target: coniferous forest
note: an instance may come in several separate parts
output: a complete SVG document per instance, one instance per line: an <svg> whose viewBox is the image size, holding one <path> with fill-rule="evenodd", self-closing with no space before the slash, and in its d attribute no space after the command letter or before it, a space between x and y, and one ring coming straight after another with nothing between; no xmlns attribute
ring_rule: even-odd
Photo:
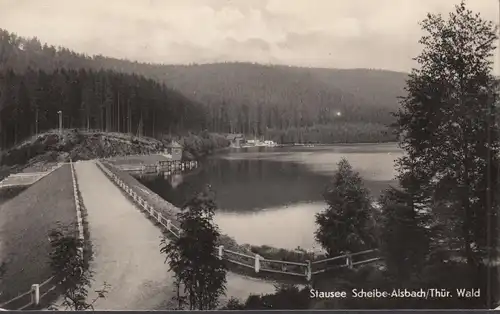
<svg viewBox="0 0 500 314"><path fill-rule="evenodd" d="M185 130L199 130L204 127L203 112L201 106L158 83L139 76L121 74L111 71L72 70L60 69L49 73L29 68L23 73L19 74L10 69L0 73L2 113L0 118L2 147L9 147L27 137L45 130L58 128L58 111L62 111L63 128L76 128L95 129L112 132L120 132L147 135L152 137L164 133L179 133Z"/></svg>
<svg viewBox="0 0 500 314"><path fill-rule="evenodd" d="M335 70L298 68L237 63L179 66L145 64L99 56L90 57L67 49L43 44L36 38L23 38L4 30L0 30L0 116L1 148L9 147L31 135L58 127L58 111L62 111L63 125L69 128L85 128L141 134L154 137L164 134L180 134L202 130L220 133L243 133L249 136L258 136L284 143L302 142L319 143L393 141L395 137L387 126L394 122L391 114L397 107L397 97L402 90L406 73L369 70Z"/></svg>

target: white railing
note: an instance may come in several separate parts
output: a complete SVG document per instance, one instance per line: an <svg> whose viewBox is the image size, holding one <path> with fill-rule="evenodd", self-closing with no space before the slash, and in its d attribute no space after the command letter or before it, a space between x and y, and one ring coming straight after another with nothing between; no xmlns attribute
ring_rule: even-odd
<svg viewBox="0 0 500 314"><path fill-rule="evenodd" d="M38 284L33 284L30 290L23 293L11 299L0 304L0 311L4 307L14 302L30 295L30 301L24 305L15 310L24 310L32 306L36 307L40 304L40 300L45 297L57 287L57 284L52 282L54 278L54 275L48 279L42 283ZM70 167L72 178L75 205L76 209L77 222L78 232L78 238L83 245L84 236L83 225L83 221L81 209L82 206L81 201L79 194L78 183L74 167L74 163L70 159ZM52 286L43 293L41 295L39 290L43 287L49 285L47 284L52 283ZM82 247L78 248L78 254L83 254L83 248Z"/></svg>
<svg viewBox="0 0 500 314"><path fill-rule="evenodd" d="M76 173L74 166L74 164L70 158L70 166L72 177L74 197L76 212L77 221L78 237L80 244L83 245L84 238L83 221L81 208L82 208L81 200L79 195L79 191L77 178ZM83 247L79 247L78 250L79 254L83 254Z"/></svg>
<svg viewBox="0 0 500 314"><path fill-rule="evenodd" d="M0 308L3 308L14 302L30 296L30 300L22 306L18 306L15 310L23 310L27 309L32 306L35 307L39 305L41 299L45 297L57 287L54 283L51 287L41 294L40 293L41 289L51 283L54 277L50 277L50 278L43 282L39 284L33 284L30 290L23 293L11 299L0 304Z"/></svg>
<svg viewBox="0 0 500 314"><path fill-rule="evenodd" d="M328 258L322 260L298 262L286 261L267 259L257 254L251 255L226 249L221 244L217 250L218 257L232 263L249 269L253 269L256 274L262 272L281 274L302 277L311 280L312 275L321 273L333 268L346 267L348 268L377 261L381 259L377 256L366 259L361 258L364 255L373 255L377 253L377 250L370 250ZM160 212L156 210L143 198L139 195L105 165L101 161L97 161L97 165L106 175L115 184L134 200L133 201L153 219L157 222L171 234L176 237L180 237L181 229L174 225L171 220L164 217ZM313 266L322 264L326 265L319 270L314 270ZM343 263L335 263L331 265L331 261L338 261L343 259ZM354 256L359 257L353 262Z"/></svg>

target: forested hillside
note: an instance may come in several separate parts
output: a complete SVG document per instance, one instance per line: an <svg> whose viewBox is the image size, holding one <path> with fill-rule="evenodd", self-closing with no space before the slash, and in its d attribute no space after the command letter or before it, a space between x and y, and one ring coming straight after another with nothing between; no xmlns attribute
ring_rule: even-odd
<svg viewBox="0 0 500 314"><path fill-rule="evenodd" d="M37 38L27 39L19 37L4 30L0 30L0 71L4 73L9 69L24 77L29 67L41 75L52 76L52 72L76 74L78 87L84 79L75 73L85 68L90 78L101 72L99 80L112 83L98 83L92 78L84 84L89 92L77 92L93 96L84 100L72 95L73 102L79 102L71 111L80 115L70 118L72 122L79 121L78 126L84 127L81 111L91 111L93 116L88 119L94 127L106 127L118 131L128 131L122 119L128 111L128 105L132 107L132 129L136 128L142 111L143 118L156 116L155 121L144 121L150 135L167 129L172 130L186 128L194 118L189 112L196 112L205 119L196 126L214 132L236 132L267 137L283 142L344 142L385 141L394 139L385 126L393 121L390 112L397 109L397 96L402 95L406 73L362 69L356 70L317 69L280 66L268 66L244 63L231 63L187 66L146 64L99 56L89 56L43 44ZM163 114L155 115L151 109L137 109L144 106L159 108L164 104L176 103L163 110ZM107 112L111 120L100 116L100 110ZM183 93L185 99L162 85ZM176 111L174 117L163 118L167 113ZM159 100L166 92L170 96L166 99ZM152 88L156 96L148 95ZM165 125L175 120L177 125ZM0 107L7 106L4 100ZM337 136L339 129L343 136ZM182 107L185 112L177 112ZM136 84L136 80L144 83Z"/></svg>
<svg viewBox="0 0 500 314"><path fill-rule="evenodd" d="M393 121L390 113L398 108L397 97L402 95L406 74L386 71L317 69L279 66L270 66L242 63L228 63L185 66L165 66L164 81L191 98L208 105L211 119L207 122L213 130L228 130L249 134L276 134L285 135L279 140L292 141L316 141L318 131L322 129L321 134L338 134L339 126L347 133L358 134L371 134L379 139L385 136L380 130ZM335 140L333 135L328 142L343 141L339 138ZM373 141L363 136L362 140ZM157 73L157 78L161 79L161 73Z"/></svg>
<svg viewBox="0 0 500 314"><path fill-rule="evenodd" d="M28 68L24 73L16 73L11 70L0 71L0 102L1 106L0 125L2 147L9 147L27 137L40 132L58 127L59 119L58 111L62 111L62 122L64 128L81 128L149 135L154 136L165 133L178 133L187 130L200 130L203 126L203 111L200 105L195 104L178 93L168 89L163 85L139 76L125 75L110 71L70 70L62 69L47 73Z"/></svg>

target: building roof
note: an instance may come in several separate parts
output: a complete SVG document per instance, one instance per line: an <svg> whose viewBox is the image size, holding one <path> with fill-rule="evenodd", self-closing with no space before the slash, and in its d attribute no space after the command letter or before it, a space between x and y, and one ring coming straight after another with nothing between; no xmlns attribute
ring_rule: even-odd
<svg viewBox="0 0 500 314"><path fill-rule="evenodd" d="M243 134L231 134L227 135L226 139L230 140L234 140L238 138L243 138Z"/></svg>

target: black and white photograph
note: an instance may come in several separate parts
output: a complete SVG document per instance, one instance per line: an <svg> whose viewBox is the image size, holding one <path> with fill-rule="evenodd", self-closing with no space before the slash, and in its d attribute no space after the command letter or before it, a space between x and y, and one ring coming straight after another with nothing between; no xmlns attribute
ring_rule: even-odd
<svg viewBox="0 0 500 314"><path fill-rule="evenodd" d="M0 0L0 311L90 311L403 310L500 310L500 0Z"/></svg>

